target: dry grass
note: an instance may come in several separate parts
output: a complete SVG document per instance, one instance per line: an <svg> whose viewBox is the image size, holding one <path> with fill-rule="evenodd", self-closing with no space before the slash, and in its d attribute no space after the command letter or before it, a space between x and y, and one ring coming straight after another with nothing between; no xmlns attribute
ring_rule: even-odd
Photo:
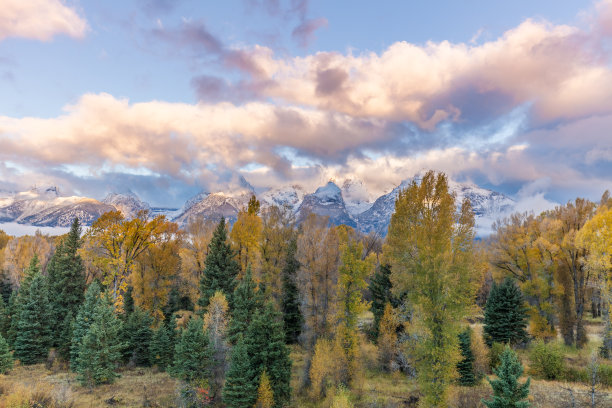
<svg viewBox="0 0 612 408"><path fill-rule="evenodd" d="M16 367L7 375L0 377L0 389L2 393L0 397L0 408L13 406L20 407L21 405L13 403L9 405L9 401L32 390L48 395L58 402L64 402L64 405L54 404L48 406L60 408L71 406L75 408L100 407L108 406L132 408L141 407L175 407L176 382L165 373L157 373L150 369L137 369L124 371L114 384L104 385L91 389L79 385L75 374L66 372L54 372L47 370L42 364L25 367Z"/></svg>

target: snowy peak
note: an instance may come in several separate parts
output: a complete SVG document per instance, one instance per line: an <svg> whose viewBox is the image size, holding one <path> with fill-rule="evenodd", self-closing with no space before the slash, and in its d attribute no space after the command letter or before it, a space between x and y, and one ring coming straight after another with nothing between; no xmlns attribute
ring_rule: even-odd
<svg viewBox="0 0 612 408"><path fill-rule="evenodd" d="M346 208L341 189L334 183L330 181L324 186L320 187L312 194L305 195L303 200L298 209L298 222L305 220L307 216L311 213L329 217L330 224L338 225L345 224L355 228L357 227L355 220L351 217Z"/></svg>
<svg viewBox="0 0 612 408"><path fill-rule="evenodd" d="M318 199L323 203L328 202L330 203L335 202L342 200L342 192L340 188L333 182L329 181L326 185L318 188L312 195Z"/></svg>
<svg viewBox="0 0 612 408"><path fill-rule="evenodd" d="M342 195L348 212L354 217L370 208L372 206L374 199L371 195L362 181L351 179L346 179L342 185Z"/></svg>
<svg viewBox="0 0 612 408"><path fill-rule="evenodd" d="M279 187L270 189L259 195L258 199L264 207L269 206L276 206L281 207L288 206L291 210L296 212L306 193L302 186L295 184L294 185Z"/></svg>
<svg viewBox="0 0 612 408"><path fill-rule="evenodd" d="M150 210L150 206L144 202L133 192L130 191L124 194L114 193L110 193L101 201L106 204L111 205L123 214L127 218L133 218L142 210Z"/></svg>

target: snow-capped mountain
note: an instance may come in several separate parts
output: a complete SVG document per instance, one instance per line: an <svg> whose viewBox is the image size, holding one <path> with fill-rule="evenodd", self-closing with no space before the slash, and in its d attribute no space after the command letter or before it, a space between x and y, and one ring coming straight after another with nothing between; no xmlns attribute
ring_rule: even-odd
<svg viewBox="0 0 612 408"><path fill-rule="evenodd" d="M235 222L238 212L246 207L251 196L255 193L264 208L271 206L290 206L300 223L311 213L329 217L331 225L347 224L365 233L375 232L385 236L395 204L395 200L400 190L407 188L412 180L420 181L422 174L418 174L411 178L407 179L388 193L374 199L360 180L345 180L340 187L332 181L309 194L302 186L294 185L273 188L257 194L252 186L242 178L234 186L223 191L201 193L188 200L180 210L157 208L152 208L132 193L123 194L111 193L102 202L91 198L75 196L62 197L56 187L36 188L20 193L0 192L0 223L16 223L24 225L63 227L69 226L75 216L84 224L89 225L105 212L119 209L128 219L135 216L139 210L149 209L153 215L164 214L169 219L183 226L198 218L218 220L223 216L231 223ZM466 198L470 199L476 216L477 230L487 234L492 221L511 212L515 204L512 199L500 193L479 187L471 183L461 183L449 179L449 188L456 196L458 205Z"/></svg>
<svg viewBox="0 0 612 408"><path fill-rule="evenodd" d="M355 221L350 215L347 209L343 198L342 191L336 184L330 181L324 186L318 188L314 193L305 195L298 209L298 222L302 222L311 212L323 216L328 216L330 223L337 225L344 224L348 225L352 227L358 227Z"/></svg>
<svg viewBox="0 0 612 408"><path fill-rule="evenodd" d="M305 189L301 186L297 185L290 185L288 186L273 188L262 193L258 197L263 207L270 206L280 206L278 207L289 206L295 213L302 202L306 193Z"/></svg>
<svg viewBox="0 0 612 408"><path fill-rule="evenodd" d="M68 227L76 216L85 224L90 224L102 214L116 208L91 198L75 196L61 197L56 186L42 188L32 188L31 190L0 198L0 222L12 222L40 226L53 226Z"/></svg>
<svg viewBox="0 0 612 408"><path fill-rule="evenodd" d="M108 194L101 202L113 206L123 214L127 218L134 218L140 210L150 210L150 206L141 200L137 195L130 191L126 194L112 193Z"/></svg>

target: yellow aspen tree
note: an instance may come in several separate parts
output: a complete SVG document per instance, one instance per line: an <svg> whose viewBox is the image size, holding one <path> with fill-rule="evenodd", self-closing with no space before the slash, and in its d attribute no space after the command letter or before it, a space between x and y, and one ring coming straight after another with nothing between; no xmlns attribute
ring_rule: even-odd
<svg viewBox="0 0 612 408"><path fill-rule="evenodd" d="M428 171L419 183L415 180L404 190L400 192L395 204L395 212L392 216L386 243L383 250L386 258L391 265L393 290L396 295L407 293L410 307L414 310L413 321L420 329L415 347L418 381L423 394L422 407L447 407L448 388L454 378L456 364L459 359L458 346L458 336L462 321L469 312L475 293L473 252L474 230L474 217L469 200L465 200L457 212L454 196L450 193L446 175Z"/></svg>
<svg viewBox="0 0 612 408"><path fill-rule="evenodd" d="M378 348L378 356L380 364L383 370L387 372L391 372L395 371L399 368L396 361L399 353L397 330L399 323L399 318L396 311L393 308L389 302L385 306L383 315L380 321L379 327Z"/></svg>
<svg viewBox="0 0 612 408"><path fill-rule="evenodd" d="M185 228L185 235L179 253L181 261L181 265L178 284L182 295L188 296L195 304L199 296L199 285L201 277L205 267L205 262L209 249L209 245L212 239L213 233L218 224L212 220L205 220L201 218L193 218Z"/></svg>
<svg viewBox="0 0 612 408"><path fill-rule="evenodd" d="M284 266L286 258L286 253L290 243L296 237L295 220L295 216L289 207L283 207L272 206L262 210L262 230L260 246L261 262L261 272L260 272L262 287L265 288L266 294L274 297L278 302L282 293L282 270Z"/></svg>
<svg viewBox="0 0 612 408"><path fill-rule="evenodd" d="M252 196L248 209L239 211L237 219L232 228L230 234L230 238L241 268L241 276L246 272L246 268L250 265L254 274L254 278L258 284L261 280L259 274L261 258L259 245L260 245L263 227L261 218L259 216L259 201L254 200Z"/></svg>

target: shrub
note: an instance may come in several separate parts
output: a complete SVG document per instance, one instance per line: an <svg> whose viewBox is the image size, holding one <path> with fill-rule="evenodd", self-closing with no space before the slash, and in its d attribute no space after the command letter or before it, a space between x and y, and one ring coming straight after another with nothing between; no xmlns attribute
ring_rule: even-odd
<svg viewBox="0 0 612 408"><path fill-rule="evenodd" d="M490 365L489 350L484 341L481 330L475 329L472 334L471 339L471 347L474 358L473 367L474 365L474 372L476 376L476 380L479 381L487 374L491 372L490 369Z"/></svg>
<svg viewBox="0 0 612 408"><path fill-rule="evenodd" d="M505 345L501 343L493 343L491 347L491 349L489 353L489 366L492 371L494 369L500 364L501 360L501 355L504 351Z"/></svg>
<svg viewBox="0 0 612 408"><path fill-rule="evenodd" d="M533 345L529 353L530 365L530 370L532 374L548 380L554 380L562 377L564 370L564 364L563 353L560 346L556 343L549 343L547 344L540 340L538 340Z"/></svg>

